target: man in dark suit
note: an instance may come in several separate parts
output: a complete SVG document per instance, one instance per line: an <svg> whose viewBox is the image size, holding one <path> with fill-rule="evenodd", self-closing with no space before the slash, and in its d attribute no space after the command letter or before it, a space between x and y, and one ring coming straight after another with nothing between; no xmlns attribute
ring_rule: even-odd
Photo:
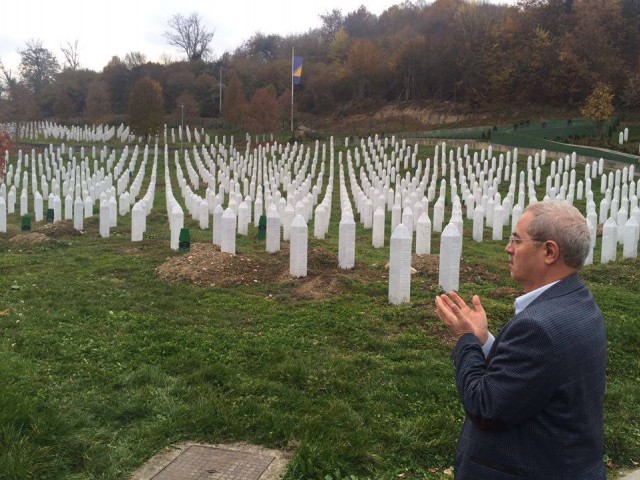
<svg viewBox="0 0 640 480"><path fill-rule="evenodd" d="M564 201L546 201L529 205L520 219L506 248L512 277L527 293L515 300L516 313L501 329L495 338L488 332L486 315L478 296L473 296L471 308L454 292L436 297L436 313L458 340L451 357L455 365L457 387L466 417L456 448L455 461L455 478L459 480L510 480L524 478L531 480L604 480L606 475L603 459L603 406L605 386L606 340L603 317L590 292L577 274L590 250L590 236L586 221L577 209Z"/></svg>

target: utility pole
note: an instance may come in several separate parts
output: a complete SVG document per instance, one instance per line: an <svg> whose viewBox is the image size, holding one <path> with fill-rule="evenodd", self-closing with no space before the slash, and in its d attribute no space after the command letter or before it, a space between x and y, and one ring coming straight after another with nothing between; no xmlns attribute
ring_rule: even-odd
<svg viewBox="0 0 640 480"><path fill-rule="evenodd" d="M182 155L183 147L183 137L185 132L184 131L184 106L185 105L181 104L181 133L180 137L181 143L181 153Z"/></svg>

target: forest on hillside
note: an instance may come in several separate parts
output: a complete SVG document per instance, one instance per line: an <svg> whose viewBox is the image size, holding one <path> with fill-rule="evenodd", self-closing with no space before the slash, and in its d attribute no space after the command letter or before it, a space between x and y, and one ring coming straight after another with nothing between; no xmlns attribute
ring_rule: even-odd
<svg viewBox="0 0 640 480"><path fill-rule="evenodd" d="M288 122L290 106L292 49L303 58L302 86L296 87L296 111L325 116L361 111L393 102L453 102L471 110L495 102L578 108L598 86L607 86L613 94L615 108L637 110L640 105L640 0L520 0L515 7L468 0L417 1L398 4L375 16L364 6L346 14L339 10L319 14L318 27L301 34L285 36L257 32L234 51L213 59L186 51L185 60L160 63L147 62L144 52L129 52L124 59L114 56L101 72L82 69L69 51L63 66L59 65L54 54L38 41L32 41L20 52L22 59L19 78L2 68L0 86L0 121L21 121L46 118L67 122L109 123L126 119L133 105L146 104L135 99L136 85L143 79L159 100L164 121L175 123L203 118L222 118L228 126L241 126L253 131L275 131ZM149 92L149 87L136 90Z"/></svg>

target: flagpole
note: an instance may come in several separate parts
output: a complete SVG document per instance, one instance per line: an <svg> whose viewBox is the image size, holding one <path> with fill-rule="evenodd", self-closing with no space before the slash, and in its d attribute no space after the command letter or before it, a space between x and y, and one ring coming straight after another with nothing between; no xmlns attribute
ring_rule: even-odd
<svg viewBox="0 0 640 480"><path fill-rule="evenodd" d="M294 130L294 121L293 117L294 113L294 48L292 45L291 73L291 127L291 132L295 131Z"/></svg>

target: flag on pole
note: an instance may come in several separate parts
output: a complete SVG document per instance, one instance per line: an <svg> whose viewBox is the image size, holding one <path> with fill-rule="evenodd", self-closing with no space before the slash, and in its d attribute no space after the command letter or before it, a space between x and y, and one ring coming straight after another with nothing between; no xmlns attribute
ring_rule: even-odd
<svg viewBox="0 0 640 480"><path fill-rule="evenodd" d="M294 56L293 58L292 71L293 85L302 85L302 78L301 80L302 73L303 57L299 56Z"/></svg>

